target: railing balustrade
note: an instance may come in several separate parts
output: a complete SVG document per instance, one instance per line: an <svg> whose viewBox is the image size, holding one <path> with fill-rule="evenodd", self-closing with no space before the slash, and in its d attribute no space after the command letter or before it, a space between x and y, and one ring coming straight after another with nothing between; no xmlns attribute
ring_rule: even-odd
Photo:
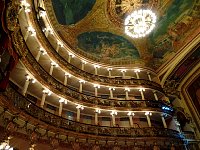
<svg viewBox="0 0 200 150"><path fill-rule="evenodd" d="M157 109L158 108L162 109L163 106L171 107L163 103L162 101L146 100L126 100L104 99L100 97L96 97L91 95L86 95L83 93L78 92L78 90L73 89L69 86L65 86L57 80L48 74L34 59L31 53L28 52L27 54L26 61L27 59L29 63L42 79L55 89L59 91L64 95L82 102L90 103L92 104L105 106L120 107L132 108L141 107L145 107L145 103L148 104L147 107L157 105ZM23 64L27 65L27 61ZM170 113L169 111L168 113Z"/></svg>
<svg viewBox="0 0 200 150"><path fill-rule="evenodd" d="M9 101L9 103L14 105L17 109L18 108L31 116L51 125L57 127L72 131L81 133L98 135L105 136L136 137L169 137L178 138L182 139L183 138L181 134L179 134L179 132L169 129L159 128L140 128L120 127L114 127L100 126L82 123L66 119L59 116L53 114L39 107L30 101L25 97L22 95L17 91L16 91L9 85L7 88L6 92L2 93L5 97L6 96Z"/></svg>

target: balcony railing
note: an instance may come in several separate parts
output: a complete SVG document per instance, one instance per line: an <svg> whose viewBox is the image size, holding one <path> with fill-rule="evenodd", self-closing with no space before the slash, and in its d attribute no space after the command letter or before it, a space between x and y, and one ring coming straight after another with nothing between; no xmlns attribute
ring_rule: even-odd
<svg viewBox="0 0 200 150"><path fill-rule="evenodd" d="M49 85L60 92L65 96L69 99L71 98L72 101L76 100L77 101L82 102L89 103L93 105L109 106L114 107L124 107L129 108L150 107L163 109L161 108L165 107L170 107L172 111L173 109L169 106L165 104L165 103L161 101L149 100L122 100L108 99L104 99L99 97L91 96L93 95L88 95L81 93L74 89L69 87L70 86L65 86L57 80L48 74L34 59L31 53L27 53L27 57L26 58L33 69L37 72L38 76L42 78L42 80L46 82ZM29 64L26 62L24 62L25 65ZM167 111L167 113L171 113L171 111Z"/></svg>
<svg viewBox="0 0 200 150"><path fill-rule="evenodd" d="M167 112L165 113L171 114L173 109L162 101L148 100L121 100L109 99L105 99L100 97L96 97L91 95L87 95L83 93L81 93L74 89L68 86L65 86L57 80L48 74L35 60L31 53L28 51L26 59L24 61L22 60L24 62L25 66L29 64L30 65L26 67L30 69L32 67L34 71L38 74L37 76L41 78L42 78L42 80L46 82L46 84L52 87L52 89L58 90L63 96L72 101L78 101L82 103L87 103L91 105L107 106L111 107L126 108L156 108L162 110L163 107L168 107L170 108L170 112L169 110L163 110Z"/></svg>
<svg viewBox="0 0 200 150"><path fill-rule="evenodd" d="M14 105L17 108L29 115L37 119L55 127L57 127L76 132L95 135L106 136L129 137L168 137L172 138L183 139L183 136L176 131L170 129L158 128L140 128L120 127L113 127L101 126L86 124L66 119L53 114L39 107L30 101L25 97L18 92L9 85L7 88L6 92L2 93L1 94L6 97L6 98L9 102L10 105Z"/></svg>

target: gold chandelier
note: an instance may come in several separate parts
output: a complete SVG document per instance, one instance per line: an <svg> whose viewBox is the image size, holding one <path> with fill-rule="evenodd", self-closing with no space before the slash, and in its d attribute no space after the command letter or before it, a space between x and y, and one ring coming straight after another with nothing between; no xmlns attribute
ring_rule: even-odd
<svg viewBox="0 0 200 150"><path fill-rule="evenodd" d="M124 25L125 25L125 33L131 37L134 38L138 38L146 36L148 34L154 29L156 21L156 15L152 11L147 9L148 10L140 9L135 11L126 17Z"/></svg>

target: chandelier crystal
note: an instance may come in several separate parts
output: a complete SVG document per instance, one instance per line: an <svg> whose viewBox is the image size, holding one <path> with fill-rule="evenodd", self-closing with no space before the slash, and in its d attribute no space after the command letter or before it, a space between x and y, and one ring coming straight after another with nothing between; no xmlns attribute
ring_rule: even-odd
<svg viewBox="0 0 200 150"><path fill-rule="evenodd" d="M125 20L125 33L131 37L136 38L144 37L145 36L151 32L155 26L156 19L156 15L150 10L146 10L140 9L135 11L129 15L127 17Z"/></svg>

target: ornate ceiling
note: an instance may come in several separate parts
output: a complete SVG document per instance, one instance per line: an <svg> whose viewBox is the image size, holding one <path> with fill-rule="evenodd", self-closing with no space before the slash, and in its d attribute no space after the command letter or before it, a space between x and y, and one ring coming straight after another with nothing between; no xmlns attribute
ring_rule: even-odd
<svg viewBox="0 0 200 150"><path fill-rule="evenodd" d="M131 66L138 63L154 69L158 69L163 64L169 60L174 56L187 44L195 37L198 35L200 30L199 25L200 22L199 17L199 1L191 0L112 0L105 1L99 0L86 0L82 1L76 0L73 1L69 0L47 0L45 4L47 9L47 13L54 28L65 43L76 53L84 57L96 62L110 65L125 66ZM152 9L157 15L157 21L155 29L145 38L133 39L126 35L125 36L123 24L124 19L129 13L139 8Z"/></svg>

